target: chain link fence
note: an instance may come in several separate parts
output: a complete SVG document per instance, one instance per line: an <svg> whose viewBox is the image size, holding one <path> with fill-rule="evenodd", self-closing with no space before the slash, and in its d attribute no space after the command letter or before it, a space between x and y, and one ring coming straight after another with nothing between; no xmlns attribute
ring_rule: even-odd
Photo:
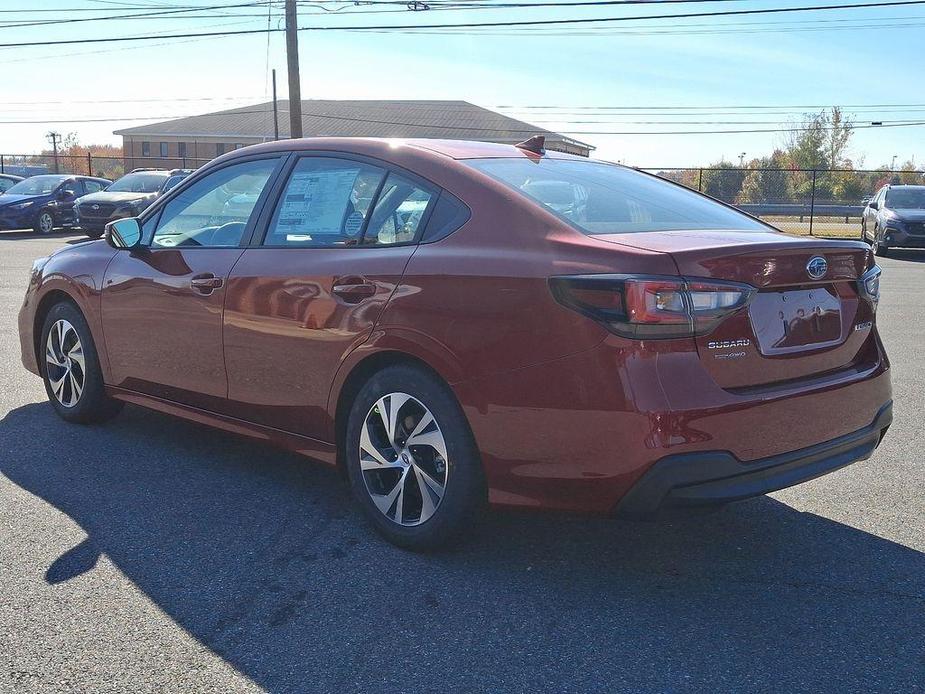
<svg viewBox="0 0 925 694"><path fill-rule="evenodd" d="M67 173L94 176L114 180L136 168L187 169L196 169L211 160L207 158L179 157L167 158L151 157L125 158L118 156L103 156L88 153L77 155L53 155L49 154L33 155L0 154L0 172L24 177L42 174Z"/></svg>
<svg viewBox="0 0 925 694"><path fill-rule="evenodd" d="M888 183L925 184L925 173L918 171L831 169L800 169L729 167L636 167L642 170L679 183L733 205L788 233L849 238L861 238L861 216L867 200L883 185ZM175 157L171 158L146 157L136 159L113 156L99 156L89 153L80 155L22 155L0 154L0 172L26 176L48 173L69 173L90 175L114 180L134 168L143 167L195 169L208 162L208 158Z"/></svg>
<svg viewBox="0 0 925 694"><path fill-rule="evenodd" d="M925 173L918 171L831 169L805 169L710 167L697 168L669 167L658 168L638 167L643 170L684 185L735 206L788 233L846 238L861 238L861 217L867 201L883 184L925 184Z"/></svg>

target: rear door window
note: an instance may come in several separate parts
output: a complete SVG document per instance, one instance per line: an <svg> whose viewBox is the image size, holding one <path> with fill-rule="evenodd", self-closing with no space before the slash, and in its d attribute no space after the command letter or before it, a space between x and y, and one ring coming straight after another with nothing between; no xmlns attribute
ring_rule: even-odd
<svg viewBox="0 0 925 694"><path fill-rule="evenodd" d="M295 166L283 191L263 242L263 246L284 247L341 247L359 245L374 201L387 172L382 168L358 161L328 157L302 157Z"/></svg>
<svg viewBox="0 0 925 694"><path fill-rule="evenodd" d="M364 245L396 245L415 241L431 202L435 196L432 191L417 184L405 176L392 172L388 176L378 197L363 239Z"/></svg>

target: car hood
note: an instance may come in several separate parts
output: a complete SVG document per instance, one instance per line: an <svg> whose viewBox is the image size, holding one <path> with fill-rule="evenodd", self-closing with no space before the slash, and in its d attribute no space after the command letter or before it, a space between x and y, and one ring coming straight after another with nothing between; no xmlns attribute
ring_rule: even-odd
<svg viewBox="0 0 925 694"><path fill-rule="evenodd" d="M917 222L925 222L925 209L916 209L918 208L906 209L901 208L889 210L892 212L892 217L900 221Z"/></svg>
<svg viewBox="0 0 925 694"><path fill-rule="evenodd" d="M0 195L0 207L16 204L26 201L37 201L50 196L44 195L34 195L12 194L7 193Z"/></svg>
<svg viewBox="0 0 925 694"><path fill-rule="evenodd" d="M143 193L127 191L102 191L82 196L79 200L80 204L91 203L119 203L145 199L156 196L156 193Z"/></svg>

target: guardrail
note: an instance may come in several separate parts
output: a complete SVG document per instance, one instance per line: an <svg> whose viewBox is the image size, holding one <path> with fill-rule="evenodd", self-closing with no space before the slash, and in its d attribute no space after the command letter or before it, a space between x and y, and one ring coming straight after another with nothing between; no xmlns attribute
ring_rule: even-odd
<svg viewBox="0 0 925 694"><path fill-rule="evenodd" d="M804 218L813 215L821 217L844 217L846 223L852 217L859 218L865 209L865 205L839 204L787 203L738 203L736 207L755 216L783 216Z"/></svg>

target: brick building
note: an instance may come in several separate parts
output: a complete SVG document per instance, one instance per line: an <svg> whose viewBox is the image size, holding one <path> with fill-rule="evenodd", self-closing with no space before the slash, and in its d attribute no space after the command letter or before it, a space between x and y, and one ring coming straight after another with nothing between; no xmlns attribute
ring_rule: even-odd
<svg viewBox="0 0 925 694"><path fill-rule="evenodd" d="M545 134L547 149L588 156L593 146L463 101L427 101L307 100L302 102L303 136L342 136L438 138L477 140L514 144L536 134ZM274 139L273 103L259 104L118 130L114 134L122 136L126 171L141 167L197 167L211 159L233 149ZM287 138L289 134L288 101L278 101L278 118L279 138Z"/></svg>

